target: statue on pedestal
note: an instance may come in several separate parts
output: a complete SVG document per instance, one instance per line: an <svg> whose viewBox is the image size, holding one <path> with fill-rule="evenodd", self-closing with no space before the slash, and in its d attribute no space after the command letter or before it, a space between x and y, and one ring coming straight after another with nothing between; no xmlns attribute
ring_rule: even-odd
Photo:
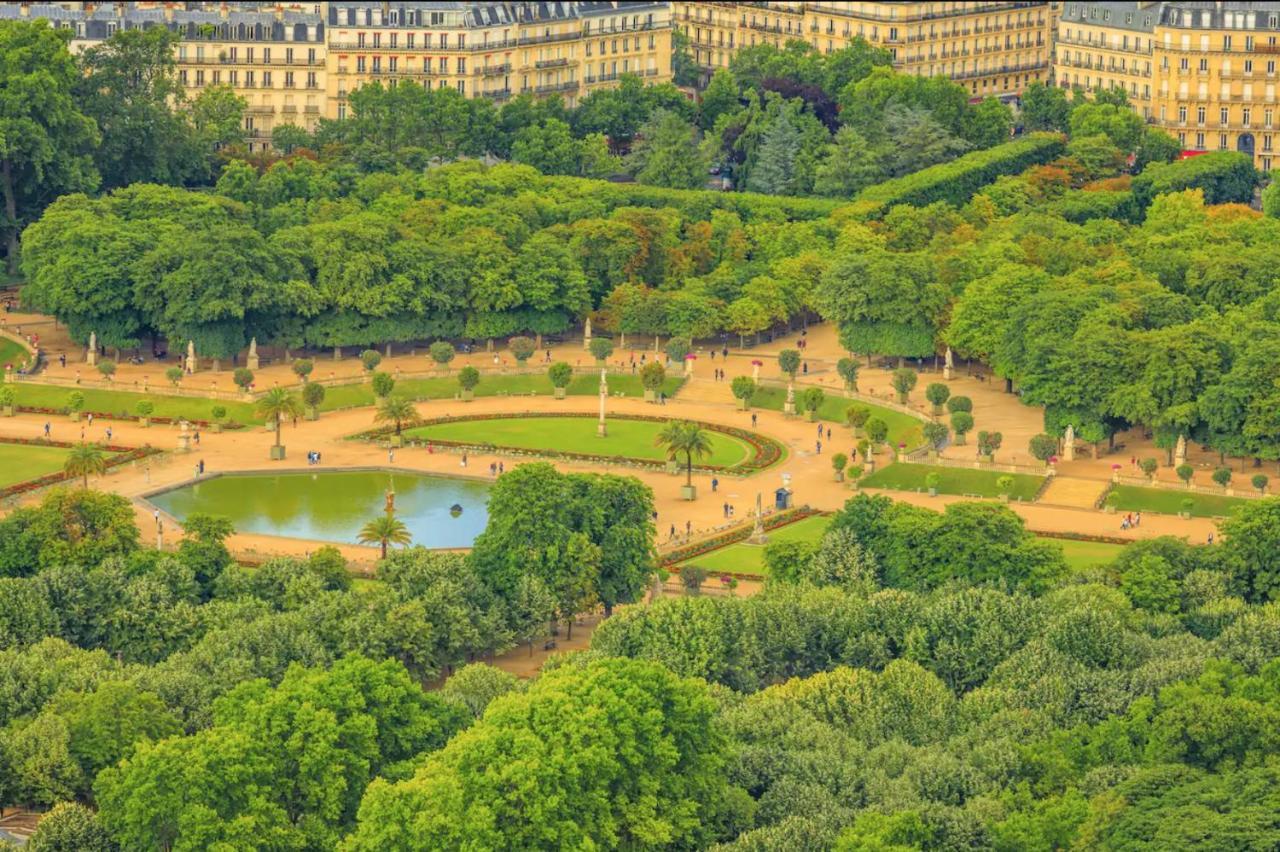
<svg viewBox="0 0 1280 852"><path fill-rule="evenodd" d="M584 350L589 349L589 345L592 338L592 329L590 316L588 316L585 321L584 330Z"/></svg>
<svg viewBox="0 0 1280 852"><path fill-rule="evenodd" d="M945 349L944 362L944 380L951 380L953 373L953 358L952 351L949 346Z"/></svg>
<svg viewBox="0 0 1280 852"><path fill-rule="evenodd" d="M1063 461L1074 461L1074 455L1075 434L1073 425L1069 424L1066 428L1064 436L1063 457Z"/></svg>
<svg viewBox="0 0 1280 852"><path fill-rule="evenodd" d="M1187 451L1185 435L1180 434L1177 441L1174 454L1175 466L1180 466L1186 463L1186 457Z"/></svg>
<svg viewBox="0 0 1280 852"><path fill-rule="evenodd" d="M768 541L768 537L765 533L763 522L762 505L762 495L758 491L756 501L755 518L753 531L749 540L752 544L763 545Z"/></svg>
<svg viewBox="0 0 1280 852"><path fill-rule="evenodd" d="M260 365L260 361L257 350L256 337L251 339L247 359L247 368L252 371L257 371Z"/></svg>
<svg viewBox="0 0 1280 852"><path fill-rule="evenodd" d="M186 370L190 375L197 371L197 361L193 339L188 341L186 360Z"/></svg>
<svg viewBox="0 0 1280 852"><path fill-rule="evenodd" d="M98 351L96 332L91 332L88 347L86 351L86 362L89 366L93 366L97 365Z"/></svg>

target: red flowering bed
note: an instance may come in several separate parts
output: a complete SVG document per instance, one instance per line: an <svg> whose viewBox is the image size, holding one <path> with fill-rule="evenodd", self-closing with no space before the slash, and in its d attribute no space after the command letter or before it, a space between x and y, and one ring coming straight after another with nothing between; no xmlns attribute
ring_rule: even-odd
<svg viewBox="0 0 1280 852"><path fill-rule="evenodd" d="M71 476L63 472L57 472L0 489L0 499L33 491L70 480ZM105 461L108 469L160 453L160 451L148 445L141 448L134 448L116 445L106 445L103 449L107 452L115 454ZM0 443L22 445L42 446L68 449L76 446L73 443L40 439L0 437Z"/></svg>
<svg viewBox="0 0 1280 852"><path fill-rule="evenodd" d="M689 421L705 429L727 435L747 443L752 448L752 457L732 467L694 463L694 470L707 473L748 474L768 468L782 458L783 448L780 443L760 434L735 427L700 421ZM479 442L465 442L432 439L431 443L435 446L484 451L495 450L513 454L586 461L622 463L655 468L665 468L665 462L641 458L564 451L532 450ZM427 419L419 422L413 428L438 424L505 419L500 415L478 414ZM523 419L542 417L553 418L577 417L596 418L595 414L579 412L537 412L518 415ZM353 435L353 439L374 440L387 437L394 433L394 427L386 427ZM667 422L675 418L628 414L614 415L610 419L658 422Z"/></svg>
<svg viewBox="0 0 1280 852"><path fill-rule="evenodd" d="M67 416L69 412L64 408L39 407L35 406L15 406L15 411L22 413L29 413L54 416ZM92 415L96 419L122 420L133 422L140 421L140 417L129 414L94 411L83 411L82 416ZM177 418L153 416L147 418L151 424L166 425L183 422L184 418ZM186 419L187 423L200 428L211 428L215 425L212 421L191 419ZM227 422L221 427L225 430L234 430L244 428L243 424L232 422Z"/></svg>
<svg viewBox="0 0 1280 852"><path fill-rule="evenodd" d="M754 524L738 527L707 539L678 548L662 556L661 563L664 568L749 539L754 530ZM775 529L822 513L807 506L803 506L771 515L765 518L763 524L766 531Z"/></svg>

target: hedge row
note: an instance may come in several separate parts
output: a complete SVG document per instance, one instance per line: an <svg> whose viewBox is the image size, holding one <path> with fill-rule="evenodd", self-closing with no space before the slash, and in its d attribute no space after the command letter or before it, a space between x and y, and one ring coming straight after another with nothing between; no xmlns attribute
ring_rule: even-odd
<svg viewBox="0 0 1280 852"><path fill-rule="evenodd" d="M1082 224L1090 219L1105 218L1126 221L1133 221L1137 212L1133 193L1128 191L1083 190L1071 190L1048 206L1050 211L1075 224Z"/></svg>
<svg viewBox="0 0 1280 852"><path fill-rule="evenodd" d="M668 189L635 183L616 183L607 181L560 177L547 177L546 181L566 195L587 198L610 209L629 206L678 209L687 219L694 221L708 220L713 210L725 210L736 213L745 222L823 219L844 202L832 199L774 196L755 193Z"/></svg>
<svg viewBox="0 0 1280 852"><path fill-rule="evenodd" d="M1049 162L1065 152L1065 136L1055 133L1032 133L1018 139L990 148L972 152L952 161L934 166L866 188L856 198L853 205L856 213L871 218L877 218L893 206L900 204L924 206L940 200L959 206L964 204L979 190L1000 176L1020 173L1030 166Z"/></svg>
<svg viewBox="0 0 1280 852"><path fill-rule="evenodd" d="M1251 157L1245 153L1225 151L1199 155L1166 164L1151 163L1132 182L1134 198L1140 209L1145 209L1157 195L1199 188L1204 191L1205 204L1251 203L1258 176Z"/></svg>

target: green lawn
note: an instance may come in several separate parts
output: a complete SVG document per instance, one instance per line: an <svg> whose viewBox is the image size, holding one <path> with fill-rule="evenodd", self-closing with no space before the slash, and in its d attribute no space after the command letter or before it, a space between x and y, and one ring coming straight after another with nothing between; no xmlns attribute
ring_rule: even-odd
<svg viewBox="0 0 1280 852"><path fill-rule="evenodd" d="M1196 517L1216 517L1227 516L1244 503L1246 499L1173 490L1124 485L1115 485L1111 493L1117 495L1116 510L1122 512L1145 511L1169 514L1181 513L1183 501L1189 499L1194 501L1190 513Z"/></svg>
<svg viewBox="0 0 1280 852"><path fill-rule="evenodd" d="M827 393L818 413L820 420L847 425L846 412L851 405L859 405L870 409L872 418L883 419L889 427L888 442L894 447L903 442L910 448L915 448L923 442L922 430L923 422L909 415L859 400ZM777 411L783 410L786 394L786 389L760 386L752 398L752 406ZM797 389L797 405L802 391Z"/></svg>
<svg viewBox="0 0 1280 852"><path fill-rule="evenodd" d="M35 479L45 475L61 471L69 451L64 448L0 443L0 488Z"/></svg>
<svg viewBox="0 0 1280 852"><path fill-rule="evenodd" d="M664 450L655 444L655 438L665 424L655 421L614 418L608 421L608 435L602 439L596 434L597 422L594 417L496 417L491 420L473 420L434 424L405 431L408 437L423 440L440 440L490 444L521 449L596 453L601 455L661 460L666 458ZM742 463L751 457L752 449L745 443L723 433L707 430L711 439L713 454L700 462L728 467Z"/></svg>
<svg viewBox="0 0 1280 852"><path fill-rule="evenodd" d="M956 468L914 463L893 463L885 466L863 479L861 484L865 487L909 491L927 491L926 476L935 471L940 477L937 493L966 496L995 497L1000 493L995 482L1004 475L1012 476L1014 483L1011 499L1030 500L1034 498L1044 481L1044 477L1022 474L1007 474L991 470Z"/></svg>
<svg viewBox="0 0 1280 852"><path fill-rule="evenodd" d="M696 564L712 574L729 573L763 576L765 572L764 557L765 546L740 542L694 558L680 564ZM768 532L769 541L791 541L816 542L820 540L832 520L831 516L813 516Z"/></svg>
<svg viewBox="0 0 1280 852"><path fill-rule="evenodd" d="M0 337L0 372L6 364L12 364L15 371L28 360L29 354L26 349L8 338Z"/></svg>
<svg viewBox="0 0 1280 852"><path fill-rule="evenodd" d="M212 407L220 405L226 408L230 419L243 424L261 423L254 413L253 403L225 401L93 388L79 388L85 399L85 411L136 416L135 407L140 400L149 399L155 406L153 417L184 418L195 420L213 420ZM17 404L21 406L42 407L63 409L73 388L23 383L17 386Z"/></svg>
<svg viewBox="0 0 1280 852"><path fill-rule="evenodd" d="M483 375L474 392L476 397L507 395L529 395L552 396L554 388L545 374L487 376ZM424 378L408 378L397 381L394 393L416 400L453 399L460 391L456 375ZM355 383L327 387L325 399L320 408L325 411L373 405L375 401L370 384ZM623 393L627 396L643 396L643 389L638 376L609 376L608 384L611 394ZM575 376L567 390L568 394L594 396L599 392L599 375L580 374ZM685 381L682 377L669 377L663 386L668 397L673 397Z"/></svg>
<svg viewBox="0 0 1280 852"><path fill-rule="evenodd" d="M1051 542L1061 547L1069 569L1076 571L1096 565L1109 563L1119 555L1126 545L1103 542L1082 541L1041 536L1039 540Z"/></svg>

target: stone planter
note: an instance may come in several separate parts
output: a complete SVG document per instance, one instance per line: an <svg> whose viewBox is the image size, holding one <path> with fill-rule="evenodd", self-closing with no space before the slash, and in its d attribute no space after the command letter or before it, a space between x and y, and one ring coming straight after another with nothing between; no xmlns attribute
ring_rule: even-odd
<svg viewBox="0 0 1280 852"><path fill-rule="evenodd" d="M1006 503L1010 502L1010 498L1008 494L999 495L1001 502Z"/></svg>
<svg viewBox="0 0 1280 852"><path fill-rule="evenodd" d="M1107 514L1116 514L1116 507L1111 505L1107 505L1104 507Z"/></svg>
<svg viewBox="0 0 1280 852"><path fill-rule="evenodd" d="M842 472L835 472L835 482L845 482L845 474Z"/></svg>
<svg viewBox="0 0 1280 852"><path fill-rule="evenodd" d="M955 433L955 446L966 446L965 434L963 433Z"/></svg>
<svg viewBox="0 0 1280 852"><path fill-rule="evenodd" d="M0 408L0 413L5 417L14 417L14 406L10 405L6 405L1 407Z"/></svg>
<svg viewBox="0 0 1280 852"><path fill-rule="evenodd" d="M465 402L470 402L474 400L474 390L463 389L461 392L461 400Z"/></svg>
<svg viewBox="0 0 1280 852"><path fill-rule="evenodd" d="M277 461L285 460L286 456L286 447L282 445L278 446L273 445L270 449L269 459Z"/></svg>
<svg viewBox="0 0 1280 852"><path fill-rule="evenodd" d="M216 423L216 422L211 425L212 432L216 434L221 434L223 431L223 427L221 423Z"/></svg>
<svg viewBox="0 0 1280 852"><path fill-rule="evenodd" d="M929 488L928 493L930 497L936 497L938 494L938 490L935 488ZM1007 502L1007 497L1005 499Z"/></svg>
<svg viewBox="0 0 1280 852"><path fill-rule="evenodd" d="M816 422L818 419L818 413L815 409L815 411L808 411L806 416L809 422Z"/></svg>
<svg viewBox="0 0 1280 852"><path fill-rule="evenodd" d="M987 464L994 464L994 459L993 455L987 454L985 455L980 455L978 460L982 463Z"/></svg>
<svg viewBox="0 0 1280 852"><path fill-rule="evenodd" d="M390 446L396 448L403 447L404 443L403 435L390 435L389 442Z"/></svg>
<svg viewBox="0 0 1280 852"><path fill-rule="evenodd" d="M649 389L644 389L644 400L648 403L657 403L657 391Z"/></svg>
<svg viewBox="0 0 1280 852"><path fill-rule="evenodd" d="M140 419L140 421L142 428L150 428L150 419L145 417Z"/></svg>
<svg viewBox="0 0 1280 852"><path fill-rule="evenodd" d="M567 392L567 388L563 387L555 387L554 390L554 398L558 400L565 400Z"/></svg>
<svg viewBox="0 0 1280 852"><path fill-rule="evenodd" d="M1186 520L1190 520L1192 515L1188 512L1179 512L1179 518Z"/></svg>
<svg viewBox="0 0 1280 852"><path fill-rule="evenodd" d="M927 453L927 460L930 462L937 462L939 458L939 451L930 449Z"/></svg>
<svg viewBox="0 0 1280 852"><path fill-rule="evenodd" d="M81 418L80 412L72 412L68 414L71 422L79 422Z"/></svg>
<svg viewBox="0 0 1280 852"><path fill-rule="evenodd" d="M738 399L738 406L739 410L744 411L749 410L750 406L750 400L746 399Z"/></svg>
<svg viewBox="0 0 1280 852"><path fill-rule="evenodd" d="M315 409L311 409L305 415L306 419L313 422L318 420L319 416L319 412Z"/></svg>
<svg viewBox="0 0 1280 852"><path fill-rule="evenodd" d="M696 500L696 486L690 485L683 485L680 490L682 500L691 501Z"/></svg>

